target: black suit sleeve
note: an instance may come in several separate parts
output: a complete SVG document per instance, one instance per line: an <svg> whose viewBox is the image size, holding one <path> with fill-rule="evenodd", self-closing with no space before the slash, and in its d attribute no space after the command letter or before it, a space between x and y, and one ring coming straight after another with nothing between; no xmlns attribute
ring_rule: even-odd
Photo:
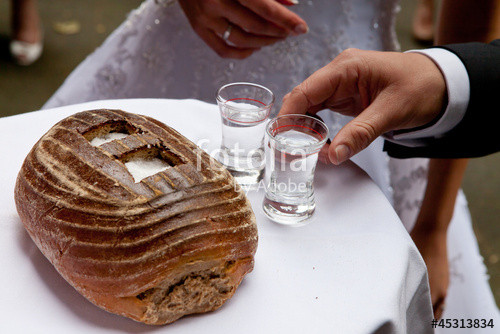
<svg viewBox="0 0 500 334"><path fill-rule="evenodd" d="M440 138L426 138L424 146L414 147L408 147L385 141L384 149L390 156L398 158L424 157L435 158L468 158L482 156L500 151L500 122L498 117L500 113L500 38L489 44L477 43L456 44L439 47L455 53L464 64L468 74L470 83L470 100L464 117L458 125Z"/></svg>

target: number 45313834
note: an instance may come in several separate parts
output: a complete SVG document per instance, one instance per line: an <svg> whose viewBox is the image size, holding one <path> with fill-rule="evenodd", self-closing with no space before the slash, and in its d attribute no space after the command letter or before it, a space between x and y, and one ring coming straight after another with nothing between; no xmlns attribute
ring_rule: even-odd
<svg viewBox="0 0 500 334"><path fill-rule="evenodd" d="M493 328L494 326L493 319L440 319L436 325L436 327L445 328L489 328L487 327Z"/></svg>

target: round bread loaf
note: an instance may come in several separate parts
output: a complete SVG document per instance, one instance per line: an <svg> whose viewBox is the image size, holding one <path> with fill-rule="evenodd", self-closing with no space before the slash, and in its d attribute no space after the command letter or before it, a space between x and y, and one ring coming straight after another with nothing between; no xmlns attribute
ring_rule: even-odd
<svg viewBox="0 0 500 334"><path fill-rule="evenodd" d="M17 179L15 190L15 198L17 209L24 226L35 243L62 276L80 293L96 305L108 311L150 324L163 324L170 323L185 315L215 310L231 297L245 275L253 269L253 258L257 245L257 229L254 215L246 196L230 174L216 161L176 131L154 119L118 110L93 110L78 113L63 120L50 129L35 145L26 158ZM136 181L125 165L134 160L157 160L167 166L164 170ZM97 146L91 144L95 138L104 138L111 133L122 133L117 138Z"/></svg>

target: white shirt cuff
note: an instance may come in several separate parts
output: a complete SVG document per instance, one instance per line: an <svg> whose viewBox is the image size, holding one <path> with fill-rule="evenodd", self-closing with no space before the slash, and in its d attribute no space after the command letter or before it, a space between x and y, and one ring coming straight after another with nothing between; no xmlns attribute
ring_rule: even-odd
<svg viewBox="0 0 500 334"><path fill-rule="evenodd" d="M470 95L470 87L468 73L462 61L453 53L447 50L439 48L433 48L424 50L410 50L405 52L414 52L423 54L430 58L438 66L442 73L446 82L448 97L448 104L446 109L440 119L430 126L422 129L401 133L394 132L392 138L394 142L404 144L406 140L409 146L419 145L412 140L433 137L440 137L455 127L463 118L466 112L468 106ZM413 141L413 145L409 143Z"/></svg>

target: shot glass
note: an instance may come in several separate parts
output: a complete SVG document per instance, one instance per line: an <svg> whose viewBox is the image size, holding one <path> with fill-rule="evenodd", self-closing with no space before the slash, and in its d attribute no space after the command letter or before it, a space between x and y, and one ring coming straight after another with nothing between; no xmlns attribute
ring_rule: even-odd
<svg viewBox="0 0 500 334"><path fill-rule="evenodd" d="M274 94L267 88L257 84L242 82L226 84L218 90L216 99L220 110L222 122L222 141L218 159L230 172L236 179L239 184L245 186L255 186L262 180L265 166L265 157L263 145L266 124L275 100Z"/></svg>
<svg viewBox="0 0 500 334"><path fill-rule="evenodd" d="M315 168L317 163L319 151L325 143L328 137L328 127L318 119L305 115L284 115L270 121L266 128L265 150L266 154L266 164L265 185L266 193L263 203L263 209L266 215L275 222L287 225L301 225L314 214L315 207L313 183Z"/></svg>

